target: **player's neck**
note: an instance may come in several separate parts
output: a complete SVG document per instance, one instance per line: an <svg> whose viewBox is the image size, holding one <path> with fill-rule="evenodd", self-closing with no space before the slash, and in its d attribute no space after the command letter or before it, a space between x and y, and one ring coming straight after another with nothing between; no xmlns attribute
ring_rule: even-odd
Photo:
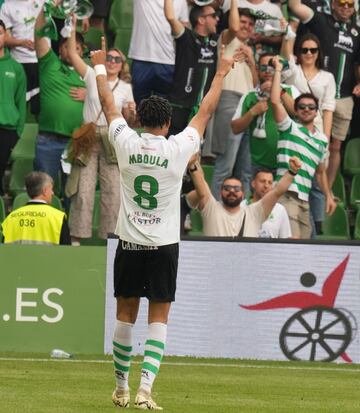
<svg viewBox="0 0 360 413"><path fill-rule="evenodd" d="M164 127L152 128L148 127L144 127L144 132L147 133L157 136L165 136L165 138L168 132L168 129Z"/></svg>

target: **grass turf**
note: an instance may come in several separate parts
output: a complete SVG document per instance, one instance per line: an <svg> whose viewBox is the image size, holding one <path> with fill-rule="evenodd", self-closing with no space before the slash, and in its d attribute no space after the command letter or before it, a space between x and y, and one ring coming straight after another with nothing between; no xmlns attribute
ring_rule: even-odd
<svg viewBox="0 0 360 413"><path fill-rule="evenodd" d="M356 365L338 365L325 363L268 362L215 359L200 359L173 357L165 357L153 390L153 399L169 413L296 413L300 412L313 413L358 413L360 409L360 367ZM122 411L111 404L111 394L114 387L113 370L111 358L103 356L78 356L74 361L59 361L47 359L48 355L36 354L0 354L0 413L98 413ZM139 382L141 359L135 358L130 371L130 385L132 389L132 402ZM131 408L125 412L139 411Z"/></svg>

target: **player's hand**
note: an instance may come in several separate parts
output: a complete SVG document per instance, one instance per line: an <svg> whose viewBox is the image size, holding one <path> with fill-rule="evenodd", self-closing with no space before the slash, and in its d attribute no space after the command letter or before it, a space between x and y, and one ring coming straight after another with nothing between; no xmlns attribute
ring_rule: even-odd
<svg viewBox="0 0 360 413"><path fill-rule="evenodd" d="M251 112L257 116L258 116L264 113L268 110L268 104L267 100L262 100L258 102L251 108Z"/></svg>
<svg viewBox="0 0 360 413"><path fill-rule="evenodd" d="M86 88L77 87L74 87L70 88L70 96L76 101L84 101L87 93Z"/></svg>
<svg viewBox="0 0 360 413"><path fill-rule="evenodd" d="M291 156L289 160L289 166L292 172L293 171L294 173L298 173L298 172L300 169L302 164L298 157L294 156Z"/></svg>
<svg viewBox="0 0 360 413"><path fill-rule="evenodd" d="M337 206L335 201L332 195L330 194L329 194L326 199L326 212L328 215L332 215L334 212Z"/></svg>
<svg viewBox="0 0 360 413"><path fill-rule="evenodd" d="M93 66L100 65L105 65L106 61L106 45L105 38L103 35L101 38L101 50L91 51L90 55Z"/></svg>

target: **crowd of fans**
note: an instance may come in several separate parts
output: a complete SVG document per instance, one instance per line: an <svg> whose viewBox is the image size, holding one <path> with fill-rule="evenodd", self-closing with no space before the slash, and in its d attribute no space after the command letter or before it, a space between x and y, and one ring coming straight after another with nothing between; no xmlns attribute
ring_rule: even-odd
<svg viewBox="0 0 360 413"><path fill-rule="evenodd" d="M224 79L222 93L215 113L208 125L200 159L193 160L184 176L182 207L183 231L189 209L198 207L204 221L204 234L216 236L249 236L291 238L316 238L327 213L331 214L337 206L331 190L340 167L344 141L348 139L353 115L358 109L354 103L360 95L360 26L354 0L290 0L284 3L266 0L134 0L132 35L129 50L131 70L124 52L114 47L108 47L106 67L108 82L118 107L131 127L139 127L135 109L142 99L154 94L166 97L172 105L172 119L169 135L181 132L195 114L214 77L220 53L237 57L234 68ZM103 239L114 230L120 203L118 167L113 149L108 140L108 129L98 96L94 71L84 53L86 46L83 36L91 26L106 32L111 1L94 1L94 14L80 24L73 16L71 36L52 43L48 36L48 17L44 11L47 0L6 0L0 3L0 195L4 195L3 179L13 149L22 133L28 110L34 115L39 125L33 170L45 172L55 181L58 176L64 151L70 150L73 133L83 124L95 124L96 139L89 149L71 158L71 172L66 177L65 191L72 245L80 245L82 239L91 237L95 190L100 185L100 212L99 237ZM267 196L290 168L293 154L301 159L303 165L286 192ZM211 159L214 164L212 182L206 182L200 166ZM267 222L257 216L260 203L266 209ZM212 214L205 205L211 202L220 214Z"/></svg>

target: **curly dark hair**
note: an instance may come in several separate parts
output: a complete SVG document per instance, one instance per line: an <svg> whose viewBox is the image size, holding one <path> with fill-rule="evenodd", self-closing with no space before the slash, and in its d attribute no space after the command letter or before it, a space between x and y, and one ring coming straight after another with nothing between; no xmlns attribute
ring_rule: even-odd
<svg viewBox="0 0 360 413"><path fill-rule="evenodd" d="M156 95L153 95L148 98L141 100L141 101L137 109L137 112L140 123L143 127L147 127L154 128L163 127L171 121L172 112L172 108L170 104L166 99Z"/></svg>

